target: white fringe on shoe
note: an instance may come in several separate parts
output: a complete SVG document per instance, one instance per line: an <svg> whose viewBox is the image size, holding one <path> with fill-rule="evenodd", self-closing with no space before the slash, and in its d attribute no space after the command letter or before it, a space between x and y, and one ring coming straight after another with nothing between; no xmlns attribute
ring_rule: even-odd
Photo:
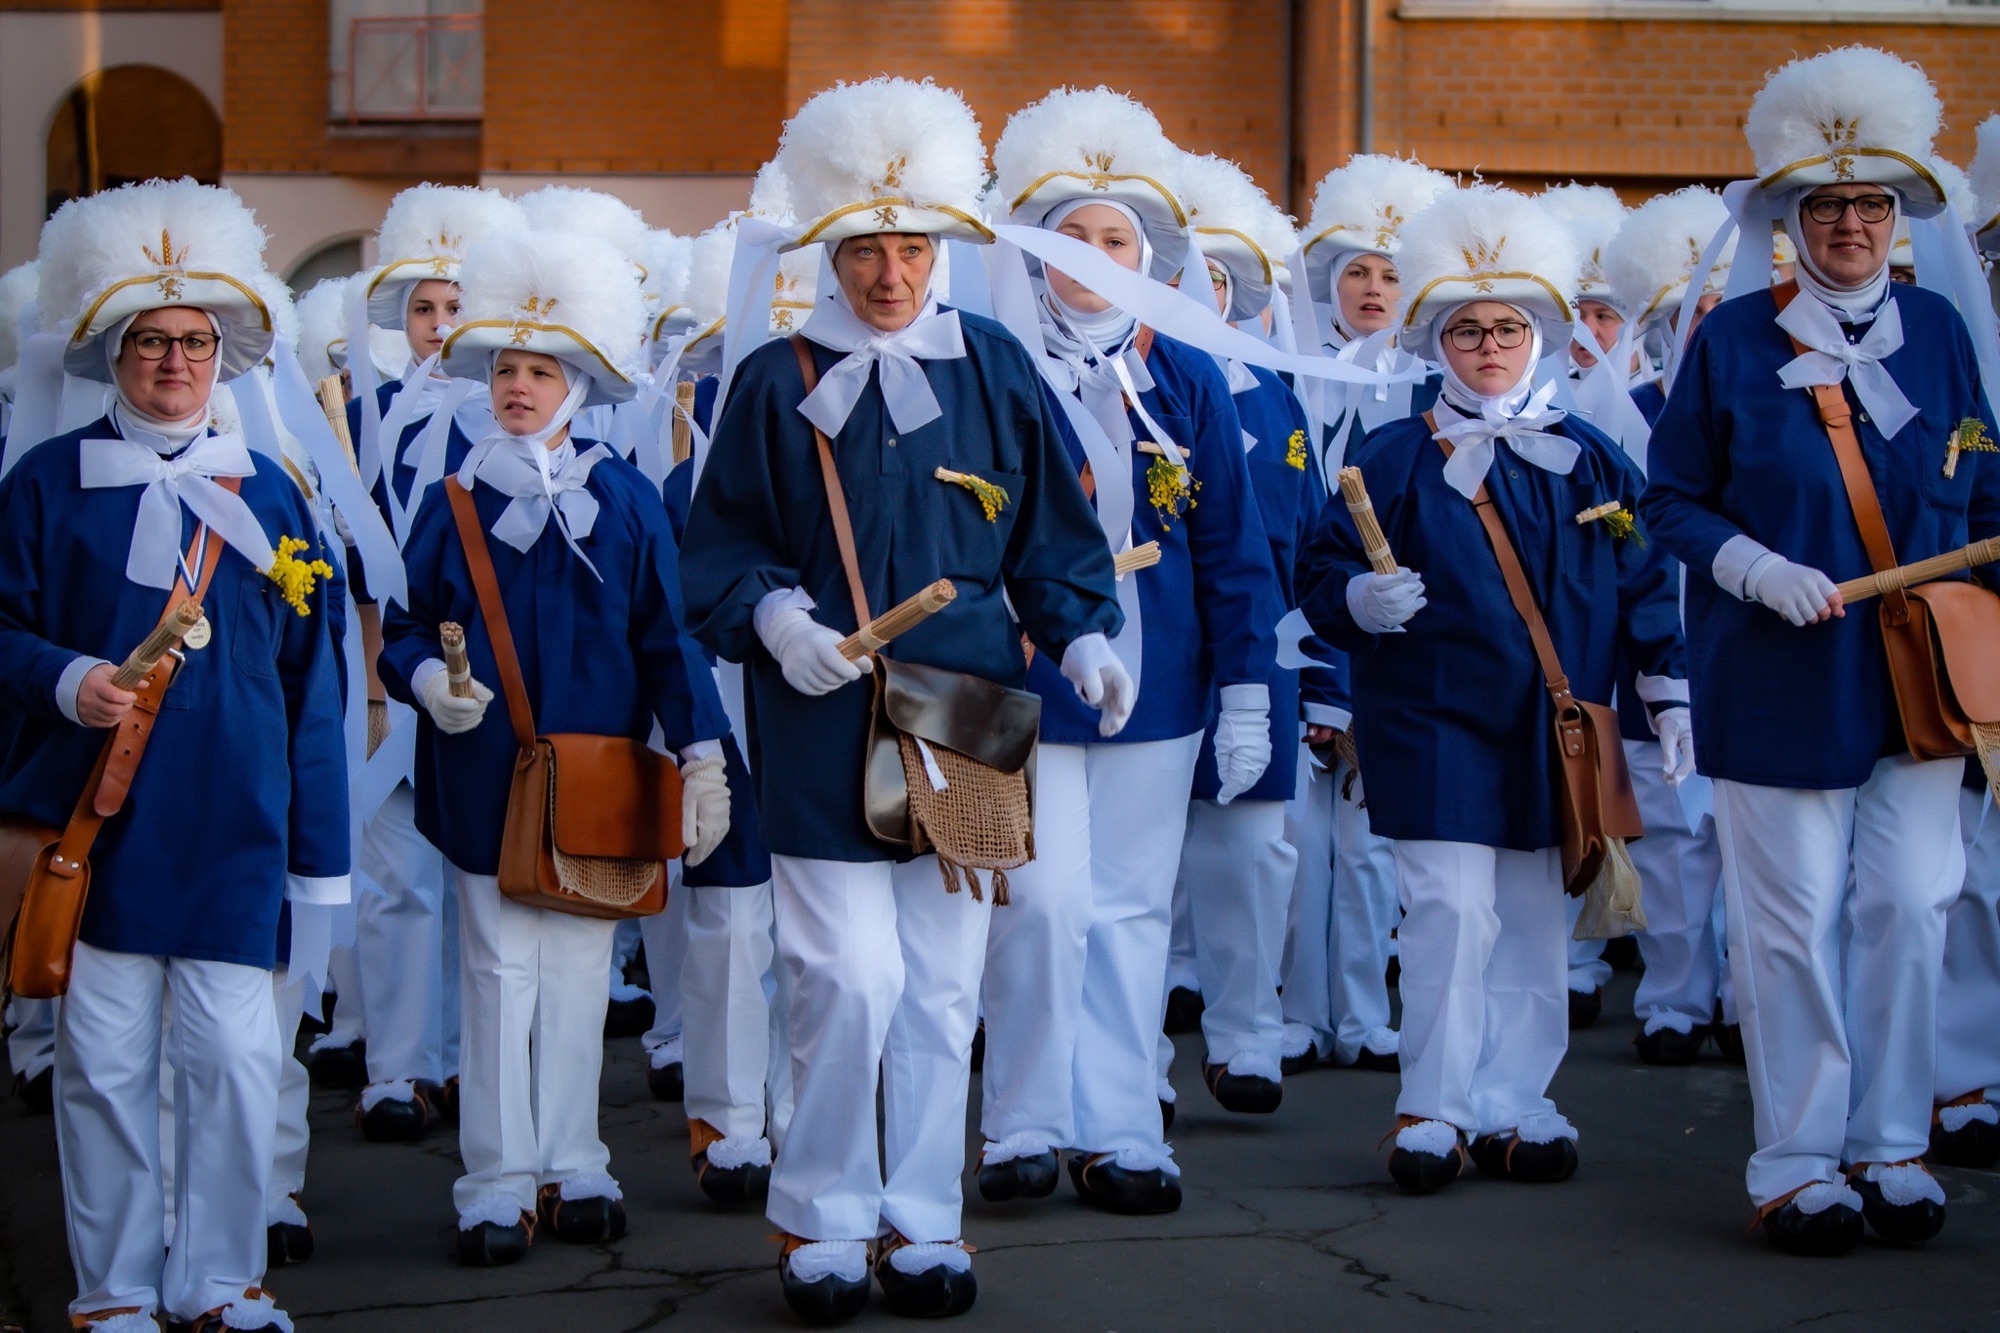
<svg viewBox="0 0 2000 1333"><path fill-rule="evenodd" d="M771 1145L765 1137L737 1137L718 1140L705 1149L709 1165L719 1169L732 1169L745 1166L769 1167L773 1161Z"/></svg>
<svg viewBox="0 0 2000 1333"><path fill-rule="evenodd" d="M271 1330L275 1333L294 1333L294 1326L288 1315L277 1307L270 1293L263 1293L253 1299L246 1296L233 1301L222 1310L222 1323L227 1328L237 1330Z"/></svg>
<svg viewBox="0 0 2000 1333"><path fill-rule="evenodd" d="M1868 1166L1863 1174L1865 1179L1879 1186L1885 1203L1899 1208L1926 1201L1941 1206L1946 1203L1946 1197L1939 1183L1921 1166L1915 1163L1889 1164L1876 1163Z"/></svg>
<svg viewBox="0 0 2000 1333"><path fill-rule="evenodd" d="M1538 1145L1547 1144L1562 1138L1577 1141L1580 1135L1577 1130L1560 1112L1548 1111L1523 1117L1516 1127L1516 1132L1523 1143Z"/></svg>
<svg viewBox="0 0 2000 1333"><path fill-rule="evenodd" d="M310 1221L294 1197L286 1195L274 1200L267 1200L266 1211L266 1225L285 1224L296 1226L308 1226Z"/></svg>
<svg viewBox="0 0 2000 1333"><path fill-rule="evenodd" d="M1227 1072L1232 1075L1262 1078L1274 1082L1281 1082L1282 1074L1277 1058L1267 1053L1246 1052L1235 1055L1228 1061Z"/></svg>
<svg viewBox="0 0 2000 1333"><path fill-rule="evenodd" d="M1157 1099L1172 1106L1177 1100L1177 1093L1169 1081L1165 1078L1158 1078L1156 1091Z"/></svg>
<svg viewBox="0 0 2000 1333"><path fill-rule="evenodd" d="M1163 1144L1156 1147L1124 1148L1111 1154L1112 1161L1118 1166L1128 1171L1139 1172L1158 1170L1171 1177L1179 1177L1182 1171L1173 1160L1173 1148L1169 1145Z"/></svg>
<svg viewBox="0 0 2000 1333"><path fill-rule="evenodd" d="M971 1269L971 1255L964 1247L962 1241L909 1243L891 1252L889 1259L891 1266L899 1272L909 1276L914 1276L941 1266L959 1274Z"/></svg>
<svg viewBox="0 0 2000 1333"><path fill-rule="evenodd" d="M1938 1112L1939 1127L1950 1133L1956 1133L1970 1123L1977 1122L1991 1125L2000 1124L2000 1109L1988 1101L1969 1105L1941 1107Z"/></svg>
<svg viewBox="0 0 2000 1333"><path fill-rule="evenodd" d="M1450 1156L1458 1149L1460 1140L1457 1128L1441 1120L1424 1120L1398 1130L1395 1140L1396 1147L1410 1152L1435 1156Z"/></svg>
<svg viewBox="0 0 2000 1333"><path fill-rule="evenodd" d="M1285 1022L1283 1031L1281 1053L1282 1058L1297 1059L1311 1052L1316 1053L1316 1039L1313 1031L1308 1025L1295 1022Z"/></svg>
<svg viewBox="0 0 2000 1333"><path fill-rule="evenodd" d="M849 1283L864 1281L868 1273L867 1245L857 1240L810 1242L791 1252L786 1261L792 1276L799 1281L810 1283L833 1277Z"/></svg>
<svg viewBox="0 0 2000 1333"><path fill-rule="evenodd" d="M609 1000L614 1003L628 1003L652 999L651 991L621 980L612 984L609 989Z"/></svg>
<svg viewBox="0 0 2000 1333"><path fill-rule="evenodd" d="M1642 1029L1643 1035L1649 1036L1670 1027L1679 1034L1684 1035L1691 1033L1696 1025L1695 1018L1686 1014L1671 1010L1657 1012L1647 1018Z"/></svg>
<svg viewBox="0 0 2000 1333"><path fill-rule="evenodd" d="M987 1142L982 1148L981 1163L985 1165L995 1165L1018 1159L1041 1156L1052 1150L1053 1146L1044 1138L1032 1132L1021 1132L1008 1136L997 1143Z"/></svg>
<svg viewBox="0 0 2000 1333"><path fill-rule="evenodd" d="M1807 1187L1794 1196L1792 1201L1802 1215L1813 1216L1836 1206L1843 1206L1858 1212L1864 1207L1862 1197L1843 1181L1817 1183Z"/></svg>
<svg viewBox="0 0 2000 1333"><path fill-rule="evenodd" d="M364 1114L384 1101L413 1102L417 1099L414 1081L405 1079L369 1085L363 1090L359 1106Z"/></svg>
<svg viewBox="0 0 2000 1333"><path fill-rule="evenodd" d="M82 1326L90 1333L160 1333L160 1325L154 1314L142 1312L128 1312L99 1319L92 1319L87 1313L79 1317L89 1321Z"/></svg>
<svg viewBox="0 0 2000 1333"><path fill-rule="evenodd" d="M1363 1039L1362 1046L1371 1053L1380 1056L1398 1054L1400 1049L1400 1036L1396 1030L1388 1027L1376 1027L1368 1030Z"/></svg>
<svg viewBox="0 0 2000 1333"><path fill-rule="evenodd" d="M622 1191L615 1179L604 1173L587 1173L565 1179L560 1182L560 1198L565 1201L596 1199L622 1200Z"/></svg>
<svg viewBox="0 0 2000 1333"><path fill-rule="evenodd" d="M459 1211L458 1230L469 1231L484 1223L504 1227L519 1224L524 1210L516 1199L509 1195L497 1194L475 1202L471 1207Z"/></svg>
<svg viewBox="0 0 2000 1333"><path fill-rule="evenodd" d="M650 1069L656 1070L684 1062L682 1038L678 1035L663 1043L647 1048Z"/></svg>

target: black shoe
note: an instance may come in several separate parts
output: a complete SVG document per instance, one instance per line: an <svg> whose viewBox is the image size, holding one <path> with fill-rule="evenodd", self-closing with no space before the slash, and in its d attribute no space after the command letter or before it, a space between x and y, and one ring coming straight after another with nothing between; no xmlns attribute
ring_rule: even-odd
<svg viewBox="0 0 2000 1333"><path fill-rule="evenodd" d="M1739 1067L1746 1066L1747 1060L1740 1025L1727 1024L1717 1021L1710 1026L1710 1034L1717 1048L1718 1053L1725 1062Z"/></svg>
<svg viewBox="0 0 2000 1333"><path fill-rule="evenodd" d="M299 1264L311 1259L314 1251L314 1238L310 1225L279 1222L267 1225L267 1268L276 1268Z"/></svg>
<svg viewBox="0 0 2000 1333"><path fill-rule="evenodd" d="M1473 1162L1484 1175L1525 1183L1555 1183L1569 1179L1576 1171L1579 1161L1575 1142L1567 1137L1559 1137L1547 1143L1536 1144L1523 1141L1515 1130L1472 1138L1468 1151Z"/></svg>
<svg viewBox="0 0 2000 1333"><path fill-rule="evenodd" d="M1171 1130L1176 1120L1176 1103L1163 1099L1159 1099L1161 1114L1163 1135Z"/></svg>
<svg viewBox="0 0 2000 1333"><path fill-rule="evenodd" d="M870 1287L866 1274L855 1282L831 1275L809 1282L794 1277L788 1260L790 1250L809 1243L801 1238L787 1237L787 1249L780 1260L781 1285L786 1302L793 1312L809 1324L828 1325L845 1321L860 1313L867 1306Z"/></svg>
<svg viewBox="0 0 2000 1333"><path fill-rule="evenodd" d="M1342 1063L1336 1059L1331 1061L1336 1068L1353 1069L1376 1072L1396 1073L1400 1071L1399 1052L1377 1053L1363 1046L1352 1061Z"/></svg>
<svg viewBox="0 0 2000 1333"><path fill-rule="evenodd" d="M680 1102L685 1099L683 1062L677 1061L658 1067L648 1066L647 1083L653 1097L657 1100L667 1102Z"/></svg>
<svg viewBox="0 0 2000 1333"><path fill-rule="evenodd" d="M460 1115L460 1084L458 1075L453 1074L437 1087L432 1104L440 1121L448 1126L457 1127Z"/></svg>
<svg viewBox="0 0 2000 1333"><path fill-rule="evenodd" d="M1644 962L1634 934L1604 940L1603 960L1618 972L1640 973L1644 971Z"/></svg>
<svg viewBox="0 0 2000 1333"><path fill-rule="evenodd" d="M358 1089L366 1084L365 1042L357 1041L345 1047L326 1047L309 1053L305 1061L311 1083L319 1088Z"/></svg>
<svg viewBox="0 0 2000 1333"><path fill-rule="evenodd" d="M53 1068L52 1066L31 1077L16 1076L14 1088L15 1094L32 1114L51 1114L53 1105Z"/></svg>
<svg viewBox="0 0 2000 1333"><path fill-rule="evenodd" d="M568 1200L561 1197L559 1184L552 1183L540 1187L537 1197L537 1215L540 1226L567 1243L588 1244L615 1242L626 1234L627 1216L621 1201L603 1197Z"/></svg>
<svg viewBox="0 0 2000 1333"><path fill-rule="evenodd" d="M1836 1204L1815 1214L1802 1213L1794 1197L1763 1216L1762 1225L1767 1237L1776 1248L1788 1254L1811 1257L1832 1257L1846 1255L1856 1248L1864 1234L1863 1213L1844 1204Z"/></svg>
<svg viewBox="0 0 2000 1333"><path fill-rule="evenodd" d="M1301 1073L1311 1068L1319 1062L1320 1058L1314 1045L1308 1044L1304 1052L1297 1055L1281 1056L1280 1061L1281 1074L1290 1077Z"/></svg>
<svg viewBox="0 0 2000 1333"><path fill-rule="evenodd" d="M1408 1192L1421 1194L1441 1190L1459 1178L1463 1168L1464 1150L1455 1140L1454 1151L1444 1154L1418 1151L1397 1145L1393 1148L1388 1160L1388 1171L1394 1183ZM1394 1135L1418 1121L1411 1121L1406 1124L1399 1124Z"/></svg>
<svg viewBox="0 0 2000 1333"><path fill-rule="evenodd" d="M608 1039L625 1039L643 1036L653 1025L655 1018L655 1002L649 994L638 998L626 1000L613 999L608 1002L602 1035Z"/></svg>
<svg viewBox="0 0 2000 1333"><path fill-rule="evenodd" d="M1643 1025L1634 1042L1640 1060L1648 1065L1674 1067L1690 1065L1695 1062L1709 1035L1706 1027L1698 1026L1683 1034L1671 1026L1664 1026L1650 1033L1646 1032Z"/></svg>
<svg viewBox="0 0 2000 1333"><path fill-rule="evenodd" d="M1944 1205L1923 1199L1903 1204L1891 1204L1885 1199L1881 1185L1868 1179L1858 1170L1848 1176L1848 1185L1863 1197L1863 1219L1881 1241L1896 1245L1913 1246L1930 1241L1940 1233L1945 1222L1946 1210Z"/></svg>
<svg viewBox="0 0 2000 1333"><path fill-rule="evenodd" d="M415 1096L409 1100L384 1099L364 1111L357 1104L356 1121L365 1137L372 1142L386 1143L418 1141L435 1118L431 1099L439 1090L437 1085L420 1081L415 1086Z"/></svg>
<svg viewBox="0 0 2000 1333"><path fill-rule="evenodd" d="M1400 979L1400 955L1391 955L1385 967L1384 978L1386 987L1391 990L1395 990L1398 986Z"/></svg>
<svg viewBox="0 0 2000 1333"><path fill-rule="evenodd" d="M476 1267L494 1267L514 1264L522 1259L531 1241L530 1215L523 1213L520 1221L510 1225L482 1222L469 1229L462 1228L456 1231L455 1256L460 1265Z"/></svg>
<svg viewBox="0 0 2000 1333"><path fill-rule="evenodd" d="M1170 990L1167 1000L1163 1029L1169 1036L1197 1031L1206 1005L1199 993L1189 988L1176 986Z"/></svg>
<svg viewBox="0 0 2000 1333"><path fill-rule="evenodd" d="M892 1312L908 1317L929 1318L953 1317L965 1313L975 1302L977 1291L976 1279L970 1269L960 1272L943 1265L934 1266L914 1275L906 1274L895 1268L890 1257L907 1242L898 1234L893 1233L874 1259L874 1272Z"/></svg>
<svg viewBox="0 0 2000 1333"><path fill-rule="evenodd" d="M1051 1148L1044 1153L1030 1157L1019 1157L996 1163L981 1163L977 1175L977 1184L981 1197L990 1202L1003 1202L1021 1198L1045 1198L1054 1192L1060 1175L1060 1154Z"/></svg>
<svg viewBox="0 0 2000 1333"><path fill-rule="evenodd" d="M1587 1029L1596 1022L1602 1011L1602 988L1587 992L1582 992L1572 989L1568 991L1568 1025L1571 1030Z"/></svg>
<svg viewBox="0 0 2000 1333"><path fill-rule="evenodd" d="M1971 1120L1956 1130L1946 1131L1939 1122L1938 1113L1934 1110L1927 1159L1935 1164L1974 1169L1992 1169L2000 1160L2000 1126L1980 1120Z"/></svg>
<svg viewBox="0 0 2000 1333"><path fill-rule="evenodd" d="M982 1073L986 1039L985 1028L983 1020L978 1023L971 1043L969 1068L971 1073Z"/></svg>
<svg viewBox="0 0 2000 1333"><path fill-rule="evenodd" d="M1078 1152L1069 1157L1069 1171L1077 1194L1085 1202L1109 1212L1124 1215L1149 1215L1176 1212L1182 1203L1182 1191L1178 1178L1161 1169L1134 1171L1118 1166L1113 1154L1090 1154Z"/></svg>
<svg viewBox="0 0 2000 1333"><path fill-rule="evenodd" d="M1242 1075L1230 1073L1226 1065L1214 1065L1203 1062L1202 1071L1204 1080L1218 1104L1227 1111L1240 1114L1270 1114L1277 1110L1282 1100L1282 1082L1257 1075Z"/></svg>
<svg viewBox="0 0 2000 1333"><path fill-rule="evenodd" d="M768 1197L771 1165L746 1163L731 1167L719 1167L710 1160L707 1148L723 1140L723 1136L708 1123L697 1118L690 1121L691 1162L699 1187L711 1201L724 1205L735 1205Z"/></svg>

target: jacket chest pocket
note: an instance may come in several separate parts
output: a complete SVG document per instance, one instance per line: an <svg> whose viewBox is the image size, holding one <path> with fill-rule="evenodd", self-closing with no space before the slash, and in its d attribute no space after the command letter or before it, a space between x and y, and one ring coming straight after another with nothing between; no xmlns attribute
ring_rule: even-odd
<svg viewBox="0 0 2000 1333"><path fill-rule="evenodd" d="M1024 474L983 469L945 469L954 473L953 478L938 478L931 483L947 492L937 498L946 518L939 531L940 568L945 575L990 582L999 576L1002 560L1024 491Z"/></svg>
<svg viewBox="0 0 2000 1333"><path fill-rule="evenodd" d="M276 588L260 577L252 576L239 580L233 599L235 604L233 621L220 629L226 634L232 663L248 676L264 679L277 679L278 673L277 659L283 626L278 616L292 613L279 598ZM227 603L231 598L224 596L210 601Z"/></svg>

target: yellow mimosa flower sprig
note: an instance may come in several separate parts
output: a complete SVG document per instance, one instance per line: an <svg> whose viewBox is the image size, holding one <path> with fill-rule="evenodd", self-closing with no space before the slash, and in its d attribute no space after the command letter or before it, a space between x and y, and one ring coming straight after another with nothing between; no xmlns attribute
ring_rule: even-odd
<svg viewBox="0 0 2000 1333"><path fill-rule="evenodd" d="M963 487L977 499L988 523L996 522L999 514L1006 506L1008 495L1004 488L975 475L956 471L941 466L935 469L934 475L937 480Z"/></svg>
<svg viewBox="0 0 2000 1333"><path fill-rule="evenodd" d="M272 567L264 572L278 587L281 596L301 617L311 613L306 598L315 590L317 578L332 578L335 570L324 560L301 561L297 556L309 548L309 542L300 538L280 537Z"/></svg>
<svg viewBox="0 0 2000 1333"><path fill-rule="evenodd" d="M1155 458L1149 467L1146 476L1150 504L1160 517L1163 532L1169 529L1169 520L1179 517L1197 505L1193 494L1201 488L1200 481L1193 478L1187 469L1162 456Z"/></svg>
<svg viewBox="0 0 2000 1333"><path fill-rule="evenodd" d="M1962 420L1948 439L1943 475L1947 479L1954 479L1961 452L2000 452L2000 448L1986 432L1984 422L1974 416Z"/></svg>
<svg viewBox="0 0 2000 1333"><path fill-rule="evenodd" d="M1303 471L1307 463L1307 451L1305 430L1295 429L1288 438L1285 462L1291 467Z"/></svg>
<svg viewBox="0 0 2000 1333"><path fill-rule="evenodd" d="M1580 525L1600 520L1617 540L1635 539L1642 548L1647 544L1645 537L1638 527L1634 515L1619 502L1613 501L1584 510L1577 515L1575 521Z"/></svg>

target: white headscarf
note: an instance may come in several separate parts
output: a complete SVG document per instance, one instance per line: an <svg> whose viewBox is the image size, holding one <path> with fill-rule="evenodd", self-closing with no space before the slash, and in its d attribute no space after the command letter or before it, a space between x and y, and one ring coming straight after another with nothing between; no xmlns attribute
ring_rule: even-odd
<svg viewBox="0 0 2000 1333"><path fill-rule="evenodd" d="M1476 495L1494 461L1498 440L1523 460L1557 475L1569 475L1582 449L1576 441L1547 430L1564 419L1567 413L1550 405L1561 384L1554 378L1536 389L1533 377L1542 357L1543 337L1539 319L1532 313L1509 305L1531 329L1525 368L1513 386L1497 395L1481 395L1457 375L1443 351L1444 331L1459 312L1475 302L1459 302L1433 321L1430 329L1445 381L1434 412L1438 425L1434 438L1450 443L1454 449L1444 468L1445 481L1469 500Z"/></svg>
<svg viewBox="0 0 2000 1333"><path fill-rule="evenodd" d="M1816 268L1802 223L1803 203L1810 189L1791 190L1783 204L1796 244L1799 294L1778 316L1777 324L1808 350L1780 368L1780 380L1786 389L1851 382L1862 408L1871 416L1885 438L1893 438L1918 412L1881 362L1903 346L1904 336L1898 303L1888 298L1890 283L1888 255L1872 277L1855 287L1839 287ZM1882 187L1892 200L1891 226L1902 211L1902 197L1895 188ZM1868 325L1866 334L1851 343L1841 324Z"/></svg>
<svg viewBox="0 0 2000 1333"><path fill-rule="evenodd" d="M588 372L563 358L555 357L569 386L564 399L544 426L526 434L514 434L499 424L469 452L457 474L458 482L469 489L477 478L512 499L491 528L492 535L524 553L538 540L553 513L569 548L601 582L602 577L577 543L591 532L600 507L585 485L592 468L612 454L606 445L597 444L579 454L569 437L552 450L547 442L566 429L588 395L593 380ZM491 354L495 365L501 352Z"/></svg>

